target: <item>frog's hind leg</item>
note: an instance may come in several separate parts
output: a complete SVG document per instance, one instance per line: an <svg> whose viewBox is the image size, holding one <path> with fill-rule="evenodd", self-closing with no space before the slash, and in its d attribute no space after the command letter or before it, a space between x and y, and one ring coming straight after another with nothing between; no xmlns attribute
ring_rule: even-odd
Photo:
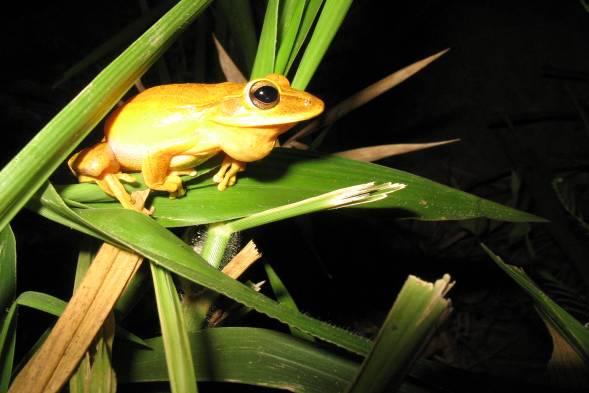
<svg viewBox="0 0 589 393"><path fill-rule="evenodd" d="M147 209L143 206L143 202L139 202L132 197L123 186L122 182L133 183L137 180L131 175L123 173L118 173L116 174L107 174L99 179L94 179L94 182L104 191L118 200L124 208L130 209L142 212L148 215L153 214L153 206L151 209ZM149 188L145 191L149 192Z"/></svg>
<svg viewBox="0 0 589 393"><path fill-rule="evenodd" d="M172 154L168 152L163 152L157 151L151 153L146 156L142 164L142 171L144 180L147 186L151 189L168 192L171 199L185 195L185 192L180 175L195 174L194 168L189 168L169 171L171 162Z"/></svg>
<svg viewBox="0 0 589 393"><path fill-rule="evenodd" d="M122 173L120 165L107 143L103 142L78 152L68 160L68 165L80 182L87 182L96 183L105 193L116 198L121 203L123 207L144 212L148 214L150 211L145 209L137 204L125 189L121 181L132 183L136 181L133 175Z"/></svg>

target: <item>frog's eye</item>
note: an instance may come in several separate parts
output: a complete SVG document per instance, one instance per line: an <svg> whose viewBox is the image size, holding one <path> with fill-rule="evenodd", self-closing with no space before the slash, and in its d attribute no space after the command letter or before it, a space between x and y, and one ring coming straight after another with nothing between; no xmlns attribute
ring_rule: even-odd
<svg viewBox="0 0 589 393"><path fill-rule="evenodd" d="M252 85L249 91L249 97L253 105L260 109L269 109L275 106L279 103L280 99L280 95L278 89L274 85L267 81L258 81Z"/></svg>

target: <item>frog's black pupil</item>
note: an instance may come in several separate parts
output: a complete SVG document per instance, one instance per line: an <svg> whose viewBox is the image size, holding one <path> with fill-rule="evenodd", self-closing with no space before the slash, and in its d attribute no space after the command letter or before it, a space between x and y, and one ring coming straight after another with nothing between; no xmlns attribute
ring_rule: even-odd
<svg viewBox="0 0 589 393"><path fill-rule="evenodd" d="M262 86L253 93L254 97L258 100L269 105L277 100L279 95L278 91L275 87L271 86Z"/></svg>

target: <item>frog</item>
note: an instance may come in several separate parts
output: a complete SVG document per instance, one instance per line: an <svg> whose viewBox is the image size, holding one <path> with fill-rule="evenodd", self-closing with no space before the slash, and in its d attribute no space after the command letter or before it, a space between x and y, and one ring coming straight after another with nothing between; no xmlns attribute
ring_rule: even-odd
<svg viewBox="0 0 589 393"><path fill-rule="evenodd" d="M281 74L271 74L243 83L232 82L212 83L185 83L160 85L146 89L128 100L109 115L104 123L104 135L101 141L74 154L68 161L68 166L79 182L96 184L107 194L117 199L123 207L150 213L136 202L122 184L136 182L133 172L140 172L148 189L167 192L170 198L182 197L185 193L181 175L196 175L196 167L220 152L225 154L222 164L213 178L220 192L236 183L237 173L245 170L246 164L266 157L275 146L279 136L300 122L313 118L322 113L325 105L321 99L307 92L292 88L288 79Z"/></svg>

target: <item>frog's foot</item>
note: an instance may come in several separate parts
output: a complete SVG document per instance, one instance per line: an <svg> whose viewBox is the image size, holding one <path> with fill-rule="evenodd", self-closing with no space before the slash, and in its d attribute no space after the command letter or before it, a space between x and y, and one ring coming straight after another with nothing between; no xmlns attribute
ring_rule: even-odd
<svg viewBox="0 0 589 393"><path fill-rule="evenodd" d="M171 171L167 177L165 182L169 185L172 184L171 188L177 187L175 191L168 190L170 199L176 199L174 198L185 196L186 192L185 188L183 187L183 183L180 176L195 176L197 173L197 171L193 169L188 169L184 170L177 170Z"/></svg>
<svg viewBox="0 0 589 393"><path fill-rule="evenodd" d="M149 215L153 214L153 209L147 209L143 206L145 199L139 200L136 201L125 189L121 181L132 183L137 181L132 175L123 173L118 173L116 174L107 174L97 179L93 179L103 191L119 200L119 201L124 208L135 210L143 213Z"/></svg>
<svg viewBox="0 0 589 393"><path fill-rule="evenodd" d="M235 184L238 172L244 171L246 164L243 162L235 160L227 155L224 160L219 170L213 179L216 183L219 183L217 188L220 192L224 190L229 186L231 186Z"/></svg>

